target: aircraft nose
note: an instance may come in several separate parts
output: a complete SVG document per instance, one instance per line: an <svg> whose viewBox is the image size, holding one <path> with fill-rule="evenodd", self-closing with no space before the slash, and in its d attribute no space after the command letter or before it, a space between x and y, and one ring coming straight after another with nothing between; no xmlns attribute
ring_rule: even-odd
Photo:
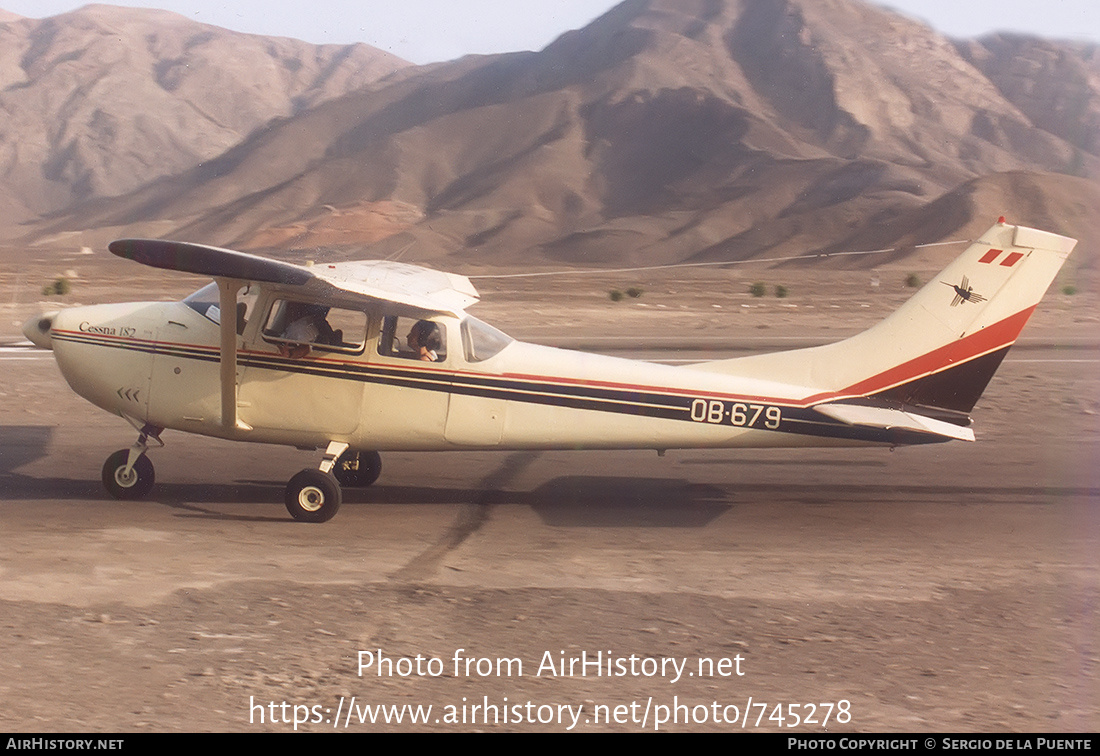
<svg viewBox="0 0 1100 756"><path fill-rule="evenodd" d="M57 310L32 317L23 324L22 331L24 336L38 347L52 350L51 331Z"/></svg>

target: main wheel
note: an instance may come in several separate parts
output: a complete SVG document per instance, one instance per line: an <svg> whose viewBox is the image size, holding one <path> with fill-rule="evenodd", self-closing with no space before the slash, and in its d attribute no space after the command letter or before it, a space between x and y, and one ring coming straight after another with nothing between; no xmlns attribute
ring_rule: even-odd
<svg viewBox="0 0 1100 756"><path fill-rule="evenodd" d="M297 521L319 523L329 521L338 511L341 501L341 488L334 476L316 469L309 468L297 473L287 484L285 495L285 503L288 511Z"/></svg>
<svg viewBox="0 0 1100 756"><path fill-rule="evenodd" d="M128 448L112 453L107 459L102 470L102 481L109 493L118 500L135 500L144 498L151 490L155 481L154 467L144 453L136 460L132 469L127 474L125 470L129 454Z"/></svg>
<svg viewBox="0 0 1100 756"><path fill-rule="evenodd" d="M348 450L337 459L332 472L341 485L352 487L364 487L373 484L380 475L382 462L378 452L372 451L357 452Z"/></svg>

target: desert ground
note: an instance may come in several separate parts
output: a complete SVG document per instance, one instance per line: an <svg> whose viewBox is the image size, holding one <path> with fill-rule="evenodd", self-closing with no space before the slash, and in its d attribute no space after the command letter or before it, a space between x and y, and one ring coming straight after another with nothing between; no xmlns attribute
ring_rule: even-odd
<svg viewBox="0 0 1100 756"><path fill-rule="evenodd" d="M0 728L9 731L653 731L1095 731L1100 729L1100 630L1097 626L1100 540L1100 308L1091 281L1075 278L1075 295L1056 283L973 413L978 441L903 449L622 452L485 452L384 455L383 475L372 488L345 491L344 507L327 525L293 522L281 503L287 478L320 456L287 448L232 444L167 431L166 448L151 451L159 482L147 502L115 502L98 482L104 458L134 441L131 427L79 399L66 386L49 354L22 346L19 325L38 310L66 303L179 298L204 281L151 270L107 256L36 252L30 264L8 249L0 274L0 617L6 642L0 661ZM472 312L521 339L648 359L685 362L823 342L851 335L882 317L908 297L905 264L875 271L738 268L476 281L486 300ZM40 287L66 274L73 290L61 300L42 297ZM607 292L634 286L643 294L614 303ZM768 282L768 297L752 298L749 283Z"/></svg>

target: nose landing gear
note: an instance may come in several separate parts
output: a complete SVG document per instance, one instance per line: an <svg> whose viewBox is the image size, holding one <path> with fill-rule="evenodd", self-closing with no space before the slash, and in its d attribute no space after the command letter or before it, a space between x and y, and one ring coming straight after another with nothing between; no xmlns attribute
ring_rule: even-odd
<svg viewBox="0 0 1100 756"><path fill-rule="evenodd" d="M102 470L102 481L107 490L114 498L122 500L132 500L144 498L150 491L155 481L154 466L143 453L131 463L128 458L132 450L124 449L111 454L107 459Z"/></svg>
<svg viewBox="0 0 1100 756"><path fill-rule="evenodd" d="M141 499L148 495L155 482L155 474L153 465L146 455L150 438L160 446L165 446L158 436L163 429L147 425L141 428L138 439L132 447L117 451L108 457L102 469L102 480L105 487L114 498L122 500L132 500Z"/></svg>

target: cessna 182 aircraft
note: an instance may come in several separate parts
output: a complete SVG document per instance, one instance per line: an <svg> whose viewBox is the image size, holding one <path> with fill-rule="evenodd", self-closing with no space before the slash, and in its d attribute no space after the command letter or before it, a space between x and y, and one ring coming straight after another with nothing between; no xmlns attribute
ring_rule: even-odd
<svg viewBox="0 0 1100 756"><path fill-rule="evenodd" d="M215 281L178 303L131 303L75 307L29 319L22 330L33 343L53 350L61 372L73 390L94 404L129 421L140 432L135 444L108 457L101 477L110 494L123 499L143 498L154 485L154 470L146 452L166 428L229 439L325 450L322 462L291 477L285 493L286 508L298 521L325 522L339 510L342 486L370 485L380 475L379 451L479 449L650 449L832 445L903 445L974 439L969 413L1076 242L1068 237L1006 223L1003 218L901 308L867 331L831 345L675 367L521 343L464 312L479 296L467 277L386 261L301 266L219 248L160 240L118 240L108 246L113 254L158 268L210 275Z"/></svg>

